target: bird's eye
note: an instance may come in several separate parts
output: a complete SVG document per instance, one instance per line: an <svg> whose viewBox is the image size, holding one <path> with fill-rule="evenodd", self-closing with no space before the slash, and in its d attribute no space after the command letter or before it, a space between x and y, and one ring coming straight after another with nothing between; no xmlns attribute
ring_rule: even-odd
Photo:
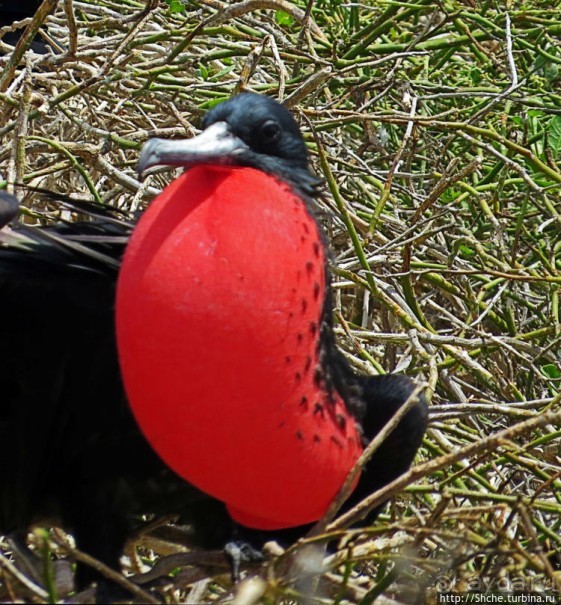
<svg viewBox="0 0 561 605"><path fill-rule="evenodd" d="M261 134L266 140L270 142L275 141L279 138L281 133L279 124L275 121L269 120L262 124L261 129Z"/></svg>

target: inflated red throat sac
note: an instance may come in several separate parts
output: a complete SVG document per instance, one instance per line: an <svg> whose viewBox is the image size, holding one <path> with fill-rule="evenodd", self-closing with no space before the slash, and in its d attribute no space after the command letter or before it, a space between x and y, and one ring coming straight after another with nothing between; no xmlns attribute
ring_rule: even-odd
<svg viewBox="0 0 561 605"><path fill-rule="evenodd" d="M338 397L332 403L317 381L318 340L325 285L325 254L317 227L303 203L286 184L254 168L194 167L171 184L152 204L135 229L125 256L118 287L117 310L118 342L127 393L137 419L151 445L174 471L207 493L225 502L234 518L246 526L261 529L275 529L308 523L318 519L326 510L362 450L355 423Z"/></svg>
<svg viewBox="0 0 561 605"><path fill-rule="evenodd" d="M298 189L278 174L251 166L255 154L252 136L231 135L236 126L218 119L188 144L171 141L152 142L145 164L168 163L190 167L154 200L135 228L124 258L118 284L116 315L119 354L127 395L141 429L156 452L179 476L226 504L235 521L255 529L282 529L316 521L324 514L362 451L361 438L355 421L336 390L326 388L322 378L319 341L326 286L326 253L316 221ZM206 131L228 132L212 148L205 135ZM250 159L244 160L244 145ZM262 121L254 117L263 132Z"/></svg>

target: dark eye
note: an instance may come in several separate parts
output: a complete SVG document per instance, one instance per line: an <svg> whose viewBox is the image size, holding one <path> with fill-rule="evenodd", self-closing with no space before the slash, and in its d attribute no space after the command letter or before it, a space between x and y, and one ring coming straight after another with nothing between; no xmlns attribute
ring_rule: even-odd
<svg viewBox="0 0 561 605"><path fill-rule="evenodd" d="M262 124L261 129L261 133L264 138L269 142L276 141L280 136L280 126L276 121L272 120L268 120Z"/></svg>

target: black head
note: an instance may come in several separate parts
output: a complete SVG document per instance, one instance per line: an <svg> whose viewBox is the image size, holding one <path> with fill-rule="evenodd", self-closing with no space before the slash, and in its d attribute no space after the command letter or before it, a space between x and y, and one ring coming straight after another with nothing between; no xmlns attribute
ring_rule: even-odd
<svg viewBox="0 0 561 605"><path fill-rule="evenodd" d="M151 166L165 164L189 167L204 164L246 166L257 168L280 178L306 194L313 195L321 181L309 172L307 149L298 125L288 110L272 99L253 93L242 93L216 106L202 120L203 133L189 140L172 140L152 139L147 142L142 151L138 168L140 173Z"/></svg>
<svg viewBox="0 0 561 605"><path fill-rule="evenodd" d="M218 122L223 122L227 123L232 134L242 140L253 154L278 158L284 162L306 169L308 168L308 153L299 127L290 112L277 102L269 97L253 93L242 93L216 106L203 119L202 126L205 130L211 125Z"/></svg>

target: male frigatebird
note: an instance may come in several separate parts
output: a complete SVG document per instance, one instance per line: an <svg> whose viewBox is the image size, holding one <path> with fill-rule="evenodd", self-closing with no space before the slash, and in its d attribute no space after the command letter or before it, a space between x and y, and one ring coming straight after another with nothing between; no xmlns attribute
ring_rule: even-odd
<svg viewBox="0 0 561 605"><path fill-rule="evenodd" d="M415 389L413 381L404 375L362 376L355 373L335 346L327 246L311 205L321 181L309 171L307 149L295 120L285 108L265 96L245 92L215 107L204 117L202 134L189 141L149 140L140 158L140 171L159 163L189 168L157 197L134 228L117 281L117 268L129 226L110 211L86 209L94 221L37 228L20 226L4 232L0 249L0 379L0 437L5 453L0 464L0 531L23 532L35 521L55 513L74 535L78 547L116 568L135 514L171 511L190 517L194 527L207 529L204 544L224 543L230 534L229 517L248 530L280 531L309 524L321 518L363 449ZM423 396L368 462L347 506L394 479L409 468L425 431L427 412ZM5 193L0 199L5 224L14 211L14 200ZM91 579L86 571L80 571L82 583Z"/></svg>

